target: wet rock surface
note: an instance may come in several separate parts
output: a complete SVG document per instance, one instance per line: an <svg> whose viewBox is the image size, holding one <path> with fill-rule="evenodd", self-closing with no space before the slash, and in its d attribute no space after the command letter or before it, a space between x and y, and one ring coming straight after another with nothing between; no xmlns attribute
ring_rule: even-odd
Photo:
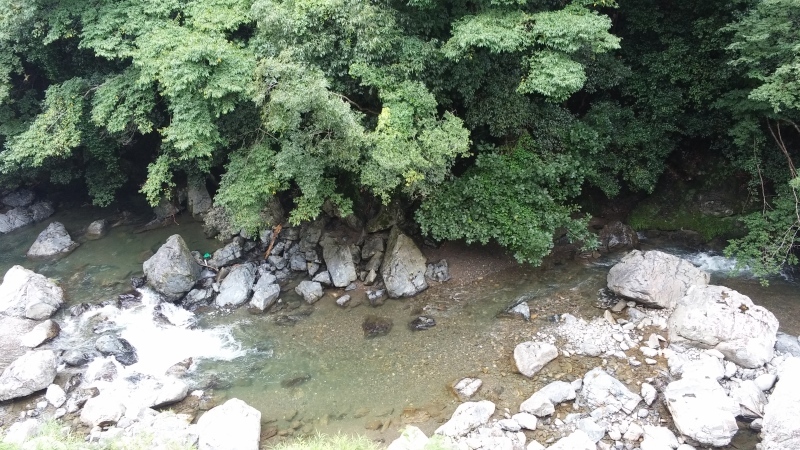
<svg viewBox="0 0 800 450"><path fill-rule="evenodd" d="M200 276L201 268L192 255L182 237L178 234L169 237L153 256L143 263L143 269L149 285L170 300L178 300L186 293L190 291Z"/></svg>
<svg viewBox="0 0 800 450"><path fill-rule="evenodd" d="M364 318L362 325L364 337L368 339L386 335L391 331L393 324L392 320L387 318L373 315L369 315Z"/></svg>
<svg viewBox="0 0 800 450"><path fill-rule="evenodd" d="M79 244L73 241L63 224L59 222L53 222L44 230L39 234L36 240L27 252L27 256L31 258L45 258L65 255L77 248Z"/></svg>

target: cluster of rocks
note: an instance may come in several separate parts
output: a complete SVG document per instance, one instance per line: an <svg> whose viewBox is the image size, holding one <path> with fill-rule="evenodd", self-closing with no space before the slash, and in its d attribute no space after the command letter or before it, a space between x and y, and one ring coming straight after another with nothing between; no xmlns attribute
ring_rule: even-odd
<svg viewBox="0 0 800 450"><path fill-rule="evenodd" d="M0 207L0 234L4 234L20 228L43 220L51 216L54 212L53 204L48 201L36 201L36 197L34 193L27 189L19 189L15 191L5 193L0 200L3 203Z"/></svg>
<svg viewBox="0 0 800 450"><path fill-rule="evenodd" d="M463 402L448 421L433 433L441 448L465 450L492 449L681 450L727 446L741 426L761 432L760 450L800 449L800 426L796 420L800 411L800 391L794 382L800 371L800 349L797 337L777 333L778 322L774 315L745 296L726 287L708 285L709 276L682 259L660 252L631 252L609 271L607 287L620 297L602 317L588 322L565 313L554 327L535 334L535 340L517 344L513 356L520 374L532 378L552 360L580 355L602 358L600 365L571 382L559 380L547 384L519 405L518 412L498 411L492 401L467 401L481 387L481 379L466 378L453 387ZM634 368L653 367L653 375L632 386L617 379L609 358ZM410 427L389 448L393 450L421 449L429 440L419 429ZM546 441L529 440L525 432L544 426L549 430Z"/></svg>
<svg viewBox="0 0 800 450"><path fill-rule="evenodd" d="M413 240L394 227L387 233L358 234L354 237L347 233L325 232L326 219L321 219L296 228L284 228L276 233L265 233L260 241L250 241L239 236L207 258L190 251L179 235L172 236L144 265L144 273L148 284L171 302L181 302L186 308L212 303L221 308L234 308L247 304L254 309L264 312L280 301L281 284L299 275L306 274L307 278L296 285L295 291L310 305L322 298L326 288L352 290L359 285L367 287L367 300L375 306L386 296L393 298L415 295L428 287L429 280L442 281L449 279L446 260L430 265ZM338 298L337 305L346 306L351 296L345 294Z"/></svg>

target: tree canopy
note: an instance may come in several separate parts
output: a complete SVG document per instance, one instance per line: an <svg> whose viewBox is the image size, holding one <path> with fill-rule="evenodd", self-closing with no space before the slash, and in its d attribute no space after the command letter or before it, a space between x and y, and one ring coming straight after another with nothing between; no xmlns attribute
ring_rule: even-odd
<svg viewBox="0 0 800 450"><path fill-rule="evenodd" d="M766 274L792 257L800 220L796 213L799 182L792 160L797 156L800 127L800 0L673 1L613 0L408 0L0 0L0 177L5 186L39 182L82 183L96 205L109 205L120 191L133 185L153 204L171 196L182 179L212 177L219 183L215 200L239 226L252 231L268 227L261 212L277 194L289 198L291 223L315 218L327 202L347 216L364 195L387 203L400 198L414 205L421 230L437 239L496 240L523 261L538 262L551 251L555 230L568 230L568 237L593 245L577 201L586 188L596 188L610 197L625 191L652 192L672 153L684 151L725 154L731 167L750 175L752 189L764 205L745 220L751 233L729 249Z"/></svg>

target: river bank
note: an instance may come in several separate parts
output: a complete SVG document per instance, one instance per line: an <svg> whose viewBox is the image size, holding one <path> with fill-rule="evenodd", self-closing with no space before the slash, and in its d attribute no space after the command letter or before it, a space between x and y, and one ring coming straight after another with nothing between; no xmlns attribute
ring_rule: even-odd
<svg viewBox="0 0 800 450"><path fill-rule="evenodd" d="M321 431L365 434L376 441L391 442L405 425L414 424L430 435L462 402L451 393L451 386L463 377L479 377L484 384L475 398L490 400L501 410L516 411L522 401L552 380L577 380L598 364L598 359L570 356L550 363L532 380L519 375L511 354L515 345L556 326L565 313L588 321L603 314L598 304L598 290L605 287L607 270L622 254L552 264L547 270L518 266L498 250L449 243L439 248L420 247L429 262L448 259L451 281L430 283L430 288L413 297L399 300L386 299L381 305L371 306L363 286L350 291L329 288L323 297L310 306L292 289L299 280L288 281L282 288L283 310L260 316L242 308L229 312L206 306L196 311L200 334L190 334L181 341L161 334L139 341L130 332L121 335L130 339L142 356L158 352L158 344L148 348L148 342L171 339L177 348L199 338L204 330L215 330L220 338L212 344L230 350L229 361L205 357L203 348L190 366L188 381L196 387L204 387L203 408L194 408L195 415L230 398L242 398L262 413L262 439L265 445L287 437ZM84 260L82 275L60 276L70 306L88 301L104 302L126 290L127 278L137 273L143 259L149 258L172 232L188 236L189 248L213 252L212 242L203 239L198 226L179 217L177 223L163 229L131 236L118 227L101 240L86 242L63 260L34 266L49 275L73 271L75 261ZM634 382L658 376L664 365L636 366L610 357L608 365L622 374L621 379ZM387 335L365 340L363 326L367 315L390 319L394 325ZM47 345L62 350L75 345L93 347L97 328L78 338L63 335ZM21 412L37 410L35 398L6 408L7 420L18 419ZM423 331L411 331L407 324L422 314L436 320L436 326ZM502 313L521 300L531 309L531 321ZM556 427L543 427L531 436L544 442L564 431ZM184 328L162 322L144 330L145 334ZM786 289L784 311L793 311L791 286ZM335 302L345 294L353 298L351 306L343 309ZM101 255L125 261L107 269ZM797 335L796 323L781 321L783 329ZM124 323L123 308L106 315ZM292 325L280 325L277 318L293 316ZM736 281L742 285L759 291L750 281ZM85 292L82 286L99 286L100 290ZM36 234L30 230L28 247ZM110 250L125 249L127 256ZM105 277L117 281L97 282ZM783 285L777 279L772 288Z"/></svg>

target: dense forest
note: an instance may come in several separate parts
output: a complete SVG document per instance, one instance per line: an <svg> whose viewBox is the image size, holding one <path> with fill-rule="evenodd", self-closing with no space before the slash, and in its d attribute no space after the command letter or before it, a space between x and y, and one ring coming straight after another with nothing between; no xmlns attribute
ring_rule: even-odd
<svg viewBox="0 0 800 450"><path fill-rule="evenodd" d="M536 263L552 249L554 230L567 230L571 239L592 243L587 214L578 206L581 193L592 189L612 198L622 192L652 192L672 156L721 161L721 183L745 181L753 199L743 220L748 234L731 242L728 250L761 274L773 272L793 257L800 221L797 204L800 181L793 163L800 147L800 0L619 0L403 0L0 0L0 183L7 188L45 183L82 186L96 205L109 206L122 191L135 189L154 205L191 179L207 180L216 190L215 200L239 226L254 231L268 226L260 212L278 195L289 209L292 224L316 217L326 204L346 216L368 196L385 204L396 200L412 206L420 231L437 239L496 240L522 261Z"/></svg>

